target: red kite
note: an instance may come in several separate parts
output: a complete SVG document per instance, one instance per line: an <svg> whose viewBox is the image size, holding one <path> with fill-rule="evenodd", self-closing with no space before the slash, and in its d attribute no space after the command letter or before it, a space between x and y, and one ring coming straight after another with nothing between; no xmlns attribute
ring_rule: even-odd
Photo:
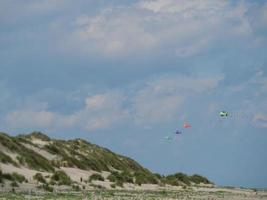
<svg viewBox="0 0 267 200"><path fill-rule="evenodd" d="M184 123L183 127L186 128L191 128L191 125L190 124L186 122L187 123Z"/></svg>

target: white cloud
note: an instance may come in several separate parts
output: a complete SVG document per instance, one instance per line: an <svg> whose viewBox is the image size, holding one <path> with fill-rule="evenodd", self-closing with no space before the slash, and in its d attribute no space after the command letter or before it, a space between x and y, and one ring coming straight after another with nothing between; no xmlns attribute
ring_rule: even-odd
<svg viewBox="0 0 267 200"><path fill-rule="evenodd" d="M125 102L125 97L123 93L118 91L112 91L102 94L97 94L93 96L88 97L86 100L86 108L77 114L81 117L79 118L85 119L83 123L84 123L84 127L87 131L88 130L104 129L116 126L119 123L123 123L124 121L128 116L128 112L123 106L124 100Z"/></svg>
<svg viewBox="0 0 267 200"><path fill-rule="evenodd" d="M222 1L205 0L201 1L195 0L188 1L186 0L158 0L154 1L141 1L139 4L140 7L144 9L150 10L156 13L176 13L183 14L184 17L194 17L202 15L203 16L218 14L217 12L221 12L222 8L223 10L226 5L227 7L227 1L221 0Z"/></svg>
<svg viewBox="0 0 267 200"><path fill-rule="evenodd" d="M17 129L31 127L41 128L50 127L52 124L54 120L54 116L53 113L46 111L42 111L24 110L20 110L12 112L11 112L7 114L5 121L8 127L19 128Z"/></svg>
<svg viewBox="0 0 267 200"><path fill-rule="evenodd" d="M158 0L156 1L141 1L137 4L134 4L127 7L115 7L104 9L95 16L82 15L75 20L74 30L71 36L67 39L72 47L80 50L86 54L99 53L106 56L121 56L130 55L161 52L162 49L168 50L174 55L181 57L189 57L202 52L211 47L223 37L237 37L241 40L242 36L247 37L253 33L251 26L251 22L246 14L251 5L241 2L231 6L228 1L215 1L211 0L199 1L195 0L191 1L181 0Z"/></svg>
<svg viewBox="0 0 267 200"><path fill-rule="evenodd" d="M106 56L115 55L123 55L128 52L128 53L139 49L150 49L157 43L152 33L146 31L142 24L142 18L135 16L131 16L126 14L124 10L122 10L122 15L117 16L113 10L110 10L105 10L98 15L93 17L82 16L76 19L76 29L72 35L72 39L75 44L78 40L78 45L83 45L82 50L90 52L94 51L94 48L103 52Z"/></svg>
<svg viewBox="0 0 267 200"><path fill-rule="evenodd" d="M129 124L145 127L170 122L176 117L181 116L180 109L185 101L216 86L221 77L207 78L209 77L189 77L178 75L168 74L166 75L156 76L140 83L138 87L128 87L124 90L112 90L102 93L87 96L84 100L84 107L74 110L72 113L66 114L50 111L47 103L41 102L31 102L27 99L24 104L19 104L24 109L16 108L3 116L1 122L5 121L5 126L14 129L30 128L35 129L41 129L48 128L54 130L62 130L72 128L88 131L106 130L112 128Z"/></svg>
<svg viewBox="0 0 267 200"><path fill-rule="evenodd" d="M207 77L202 78L194 77L188 77L176 75L162 75L164 76L156 77L149 81L147 81L145 86L137 92L133 100L133 108L135 115L135 119L138 124L146 125L153 124L163 124L171 121L179 116L181 117L181 113L179 113L179 110L185 101L197 94L216 87L218 83L218 81L222 79L222 77L207 78Z"/></svg>
<svg viewBox="0 0 267 200"><path fill-rule="evenodd" d="M252 120L252 121L255 125L256 127L263 128L267 128L267 114L263 113L259 113L255 114Z"/></svg>
<svg viewBox="0 0 267 200"><path fill-rule="evenodd" d="M107 101L106 96L104 95L96 95L92 97L88 97L86 100L86 107L87 109L91 109L100 108L104 106L106 101Z"/></svg>

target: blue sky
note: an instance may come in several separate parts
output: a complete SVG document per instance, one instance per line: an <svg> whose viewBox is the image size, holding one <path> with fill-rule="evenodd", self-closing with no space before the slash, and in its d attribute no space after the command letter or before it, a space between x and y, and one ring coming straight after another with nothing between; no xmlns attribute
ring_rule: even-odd
<svg viewBox="0 0 267 200"><path fill-rule="evenodd" d="M68 139L80 137L109 148L118 153L130 156L152 171L165 174L181 171L189 174L198 173L206 176L219 185L228 185L267 188L267 53L267 3L263 1L159 0L113 1L93 0L83 1L57 0L24 1L4 0L0 2L0 93L0 129L13 135L35 131L42 131L52 137ZM172 135L177 128L184 133L170 143L163 140L165 136ZM220 110L227 110L231 115L226 119L221 121L218 114ZM184 130L182 126L185 121L191 124L192 128Z"/></svg>

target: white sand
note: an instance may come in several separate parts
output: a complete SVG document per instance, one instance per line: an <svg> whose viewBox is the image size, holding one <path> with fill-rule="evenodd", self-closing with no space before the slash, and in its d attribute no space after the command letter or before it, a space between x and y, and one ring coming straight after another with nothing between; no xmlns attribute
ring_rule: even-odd
<svg viewBox="0 0 267 200"><path fill-rule="evenodd" d="M19 174L24 175L26 179L30 180L28 181L33 181L33 176L37 173L42 173L43 175L44 176L51 175L51 173L45 172L41 172L34 170L23 167L16 167L12 165L8 164L2 164L1 162L0 166L4 174L5 173L11 173L15 172Z"/></svg>
<svg viewBox="0 0 267 200"><path fill-rule="evenodd" d="M56 155L54 155L40 148L38 148L29 144L21 143L23 145L27 148L32 150L44 157L48 160L53 160L58 158L58 156Z"/></svg>

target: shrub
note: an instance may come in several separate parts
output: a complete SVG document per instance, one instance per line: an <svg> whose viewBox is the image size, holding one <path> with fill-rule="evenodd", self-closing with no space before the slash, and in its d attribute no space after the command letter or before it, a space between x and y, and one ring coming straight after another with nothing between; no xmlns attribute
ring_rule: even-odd
<svg viewBox="0 0 267 200"><path fill-rule="evenodd" d="M92 174L89 179L89 183L90 182L93 180L104 181L104 177L102 175L98 174L94 173L96 174Z"/></svg>
<svg viewBox="0 0 267 200"><path fill-rule="evenodd" d="M119 180L117 180L115 184L117 185L115 186L123 187L123 181Z"/></svg>
<svg viewBox="0 0 267 200"><path fill-rule="evenodd" d="M197 184L202 183L207 184L211 183L208 179L202 176L195 174L190 177L190 181L191 181Z"/></svg>
<svg viewBox="0 0 267 200"><path fill-rule="evenodd" d="M77 185L72 185L73 190L78 191L80 191L80 187Z"/></svg>
<svg viewBox="0 0 267 200"><path fill-rule="evenodd" d="M133 182L133 177L129 172L125 171L121 173L120 173L116 171L112 171L110 175L106 178L111 182L116 182L117 184L117 182L121 185L120 183L133 183L134 181Z"/></svg>
<svg viewBox="0 0 267 200"><path fill-rule="evenodd" d="M24 176L14 172L13 174L12 172L13 179L19 182L19 183L26 182L27 181L25 177Z"/></svg>
<svg viewBox="0 0 267 200"><path fill-rule="evenodd" d="M50 163L47 159L33 151L33 150L28 149L23 147L21 154L21 158L22 157L20 162L25 163L31 168L37 170L41 170L53 172L54 170L53 166Z"/></svg>
<svg viewBox="0 0 267 200"><path fill-rule="evenodd" d="M45 183L47 184L42 184L42 185L37 187L37 188L42 189L48 192L53 192L54 190L54 188L50 186L48 185L50 184Z"/></svg>
<svg viewBox="0 0 267 200"><path fill-rule="evenodd" d="M14 161L13 161L11 157L7 155L2 152L0 152L0 162L5 163L10 163L11 164L16 165L18 164Z"/></svg>
<svg viewBox="0 0 267 200"><path fill-rule="evenodd" d="M177 180L182 182L186 184L186 185L190 185L190 178L185 174L181 173L178 173L174 174L174 175Z"/></svg>
<svg viewBox="0 0 267 200"><path fill-rule="evenodd" d="M71 185L72 182L71 181L70 177L63 171L56 171L51 178L51 181L55 181L56 182L60 185Z"/></svg>
<svg viewBox="0 0 267 200"><path fill-rule="evenodd" d="M127 171L125 171L120 174L122 177L123 182L130 183L134 183L132 174L131 174Z"/></svg>
<svg viewBox="0 0 267 200"><path fill-rule="evenodd" d="M111 173L107 178L108 180L112 182L116 182L118 180L123 180L123 178L120 173L116 171L112 171Z"/></svg>
<svg viewBox="0 0 267 200"><path fill-rule="evenodd" d="M45 145L44 147L49 153L54 154L60 154L60 149L59 149L53 144L47 144L49 145Z"/></svg>
<svg viewBox="0 0 267 200"><path fill-rule="evenodd" d="M11 181L15 181L14 177L10 174L8 173L3 173L2 175L3 179L10 180Z"/></svg>
<svg viewBox="0 0 267 200"><path fill-rule="evenodd" d="M45 184L46 182L46 181L42 174L40 173L36 173L33 177L34 180L38 180L37 181Z"/></svg>
<svg viewBox="0 0 267 200"><path fill-rule="evenodd" d="M0 171L0 183L3 183L3 179L2 175L3 175L1 168Z"/></svg>
<svg viewBox="0 0 267 200"><path fill-rule="evenodd" d="M185 174L181 173L177 173L173 175L169 175L162 179L164 183L171 185L178 186L181 184L179 183L183 183L187 185L190 185L190 177L189 177Z"/></svg>
<svg viewBox="0 0 267 200"><path fill-rule="evenodd" d="M135 183L139 185L144 184L150 183L152 184L156 184L158 183L157 179L153 174L149 174L139 171L140 172L136 172L134 173L135 179Z"/></svg>
<svg viewBox="0 0 267 200"><path fill-rule="evenodd" d="M15 182L11 182L10 185L12 187L18 187L18 186L17 182L13 181Z"/></svg>

